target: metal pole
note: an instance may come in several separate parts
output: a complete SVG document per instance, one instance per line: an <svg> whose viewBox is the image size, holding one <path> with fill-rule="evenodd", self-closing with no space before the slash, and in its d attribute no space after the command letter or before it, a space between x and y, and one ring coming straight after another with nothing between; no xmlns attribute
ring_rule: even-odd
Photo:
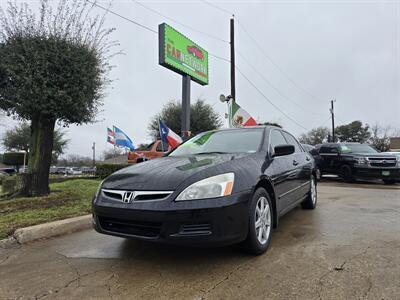
<svg viewBox="0 0 400 300"><path fill-rule="evenodd" d="M182 105L181 126L181 133L183 140L187 140L189 138L190 132L190 89L191 79L189 75L183 75L182 78Z"/></svg>
<svg viewBox="0 0 400 300"><path fill-rule="evenodd" d="M159 128L160 140L161 144L162 152L164 152L164 148L163 143L161 131L160 120L159 118L158 122Z"/></svg>
<svg viewBox="0 0 400 300"><path fill-rule="evenodd" d="M332 142L335 142L335 130L334 115L334 100L331 100L331 111L332 127Z"/></svg>
<svg viewBox="0 0 400 300"><path fill-rule="evenodd" d="M95 165L95 142L93 142L92 151L93 149L93 168Z"/></svg>
<svg viewBox="0 0 400 300"><path fill-rule="evenodd" d="M230 74L231 80L231 91L232 101L236 101L236 96L235 77L235 53L234 34L234 16L232 16L232 18L230 20L230 64L231 70Z"/></svg>

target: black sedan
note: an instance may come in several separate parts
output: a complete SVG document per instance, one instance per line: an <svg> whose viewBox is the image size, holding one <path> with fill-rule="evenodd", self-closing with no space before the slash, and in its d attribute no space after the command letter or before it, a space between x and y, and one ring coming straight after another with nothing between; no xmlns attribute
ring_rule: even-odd
<svg viewBox="0 0 400 300"><path fill-rule="evenodd" d="M317 197L314 161L291 134L279 128L267 126L257 126L248 128L219 130L202 133L192 138L164 157L131 166L112 174L101 184L93 202L93 221L95 229L101 233L123 237L169 243L199 246L221 246L242 242L251 253L260 254L267 250L271 238L272 228L276 228L280 217L299 204L305 209L312 209L316 207Z"/></svg>

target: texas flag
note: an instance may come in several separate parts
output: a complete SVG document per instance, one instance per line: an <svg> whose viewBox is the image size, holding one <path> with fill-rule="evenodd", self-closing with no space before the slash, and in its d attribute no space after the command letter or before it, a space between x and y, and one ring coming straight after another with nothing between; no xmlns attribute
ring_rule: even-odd
<svg viewBox="0 0 400 300"><path fill-rule="evenodd" d="M178 146L182 143L182 141L181 137L174 132L168 127L160 120L159 122L160 132L160 136L162 141L169 144L172 148L176 148Z"/></svg>

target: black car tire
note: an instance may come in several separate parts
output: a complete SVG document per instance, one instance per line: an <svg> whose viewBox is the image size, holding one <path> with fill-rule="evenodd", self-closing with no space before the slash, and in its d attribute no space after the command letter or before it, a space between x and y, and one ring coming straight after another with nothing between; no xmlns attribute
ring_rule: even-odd
<svg viewBox="0 0 400 300"><path fill-rule="evenodd" d="M310 191L307 197L301 204L302 208L305 209L315 209L317 204L317 198L318 200L317 193L317 186L316 179L313 175L310 181Z"/></svg>
<svg viewBox="0 0 400 300"><path fill-rule="evenodd" d="M390 179L383 179L383 182L386 184L391 184L389 185L394 184L396 183L396 180Z"/></svg>
<svg viewBox="0 0 400 300"><path fill-rule="evenodd" d="M273 208L270 196L267 191L263 188L258 188L253 195L251 202L249 206L249 219L248 234L246 240L242 243L248 253L255 255L259 255L263 253L268 249L272 235L274 215ZM260 199L263 198L267 201L269 209L270 217L269 234L266 240L263 244L258 240L256 226L255 226L257 215L256 210Z"/></svg>
<svg viewBox="0 0 400 300"><path fill-rule="evenodd" d="M346 165L343 165L340 169L341 179L342 177L343 181L349 183L354 182L354 178L352 174L352 170L350 166Z"/></svg>

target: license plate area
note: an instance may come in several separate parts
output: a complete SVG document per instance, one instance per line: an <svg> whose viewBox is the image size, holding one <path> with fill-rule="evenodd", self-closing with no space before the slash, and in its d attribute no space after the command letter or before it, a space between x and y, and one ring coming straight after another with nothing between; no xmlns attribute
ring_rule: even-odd
<svg viewBox="0 0 400 300"><path fill-rule="evenodd" d="M382 176L390 176L390 171L382 171Z"/></svg>

